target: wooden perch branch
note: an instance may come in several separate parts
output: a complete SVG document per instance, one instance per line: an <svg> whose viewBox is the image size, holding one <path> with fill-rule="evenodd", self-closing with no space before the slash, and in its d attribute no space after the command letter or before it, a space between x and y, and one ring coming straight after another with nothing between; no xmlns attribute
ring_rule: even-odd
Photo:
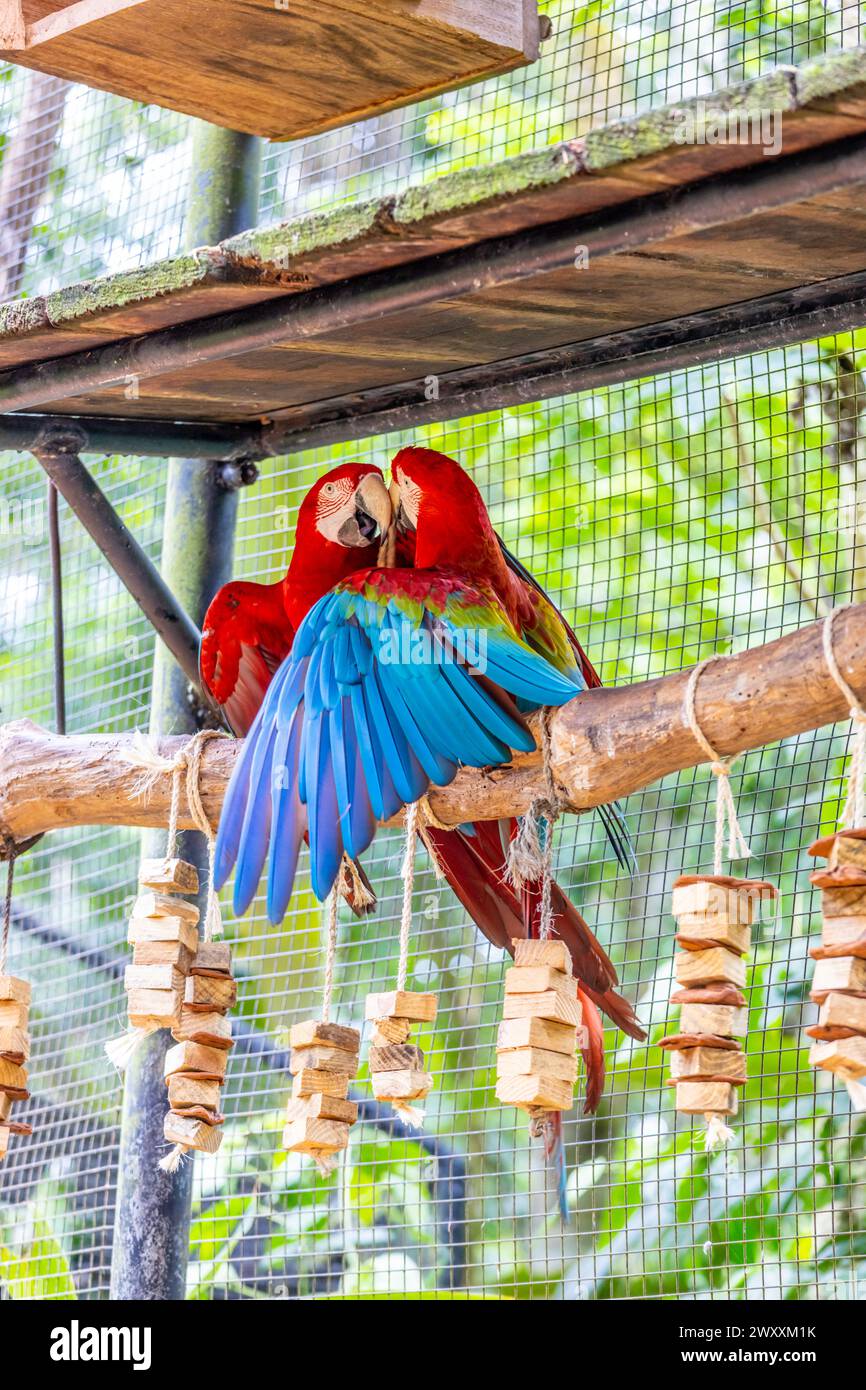
<svg viewBox="0 0 866 1390"><path fill-rule="evenodd" d="M67 826L99 824L163 827L169 822L170 777L158 775L147 798L134 795L139 771L121 756L132 736L56 736L23 719L0 728L0 831L20 843L39 833ZM671 676L616 689L587 691L556 712L551 721L553 772L562 797L576 812L625 796L675 772L706 761L684 722L682 710L688 670ZM820 623L709 666L701 678L697 695L697 715L711 743L726 757L846 718L847 706L827 669L822 652ZM544 789L539 756L519 756L506 768L484 771L464 769L450 786L430 793L436 817L449 824L522 813ZM850 685L866 699L866 603L843 612L834 625L834 643L840 667ZM232 740L213 740L205 746L202 761L202 790L205 809L215 825L239 745ZM185 741L178 736L160 739L160 753L172 758ZM179 823L186 829L194 825L184 799Z"/></svg>

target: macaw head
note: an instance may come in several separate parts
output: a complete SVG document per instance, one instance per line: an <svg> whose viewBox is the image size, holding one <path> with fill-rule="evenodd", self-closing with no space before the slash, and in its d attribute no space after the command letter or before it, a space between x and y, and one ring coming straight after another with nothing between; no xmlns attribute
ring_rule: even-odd
<svg viewBox="0 0 866 1390"><path fill-rule="evenodd" d="M392 512L389 493L380 470L372 465L355 462L340 465L330 470L314 484L301 503L296 526L295 543L288 572L283 582L286 612L296 629L311 606L330 589L355 571L376 563L381 539L391 526Z"/></svg>
<svg viewBox="0 0 866 1390"><path fill-rule="evenodd" d="M381 470L372 465L354 462L340 465L332 469L315 483L302 502L297 520L296 543L298 547L312 543L320 547L322 542L345 549L357 551L378 545L391 520L391 503ZM356 554L351 560L351 568L361 568L366 560Z"/></svg>
<svg viewBox="0 0 866 1390"><path fill-rule="evenodd" d="M481 494L470 476L456 461L437 451L421 447L409 446L398 451L392 462L391 498L398 535L398 551L406 562L414 539L414 565L421 568L439 564L452 564L470 568L474 560L487 559L495 535Z"/></svg>

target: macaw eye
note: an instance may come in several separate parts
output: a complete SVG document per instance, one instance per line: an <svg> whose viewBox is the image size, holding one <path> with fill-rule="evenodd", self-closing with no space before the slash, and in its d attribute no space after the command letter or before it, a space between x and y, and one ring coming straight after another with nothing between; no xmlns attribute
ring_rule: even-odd
<svg viewBox="0 0 866 1390"><path fill-rule="evenodd" d="M322 494L328 496L333 496L336 492L336 484L333 482L327 482L322 489Z"/></svg>

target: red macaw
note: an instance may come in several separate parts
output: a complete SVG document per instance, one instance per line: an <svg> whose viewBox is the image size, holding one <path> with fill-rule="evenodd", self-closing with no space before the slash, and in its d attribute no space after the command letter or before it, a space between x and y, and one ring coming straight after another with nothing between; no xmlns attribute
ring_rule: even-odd
<svg viewBox="0 0 866 1390"><path fill-rule="evenodd" d="M563 703L585 684L578 668L563 674L524 641L490 586L472 579L444 558L425 569L379 568L357 571L315 604L299 628L290 653L273 678L227 788L217 839L215 879L220 887L236 862L235 909L242 912L255 892L269 850L268 913L274 922L282 921L292 890L301 838L308 830L312 885L321 900L329 894L344 852L355 859L373 840L378 824L423 794L432 781L441 785L453 779L459 762L482 767L510 761L512 749L534 750L535 741L514 700L528 708ZM483 633L487 674L480 680L459 654L470 637ZM415 660L419 642L428 655Z"/></svg>
<svg viewBox="0 0 866 1390"><path fill-rule="evenodd" d="M400 562L423 567L441 553L440 534L445 537L467 573L491 586L525 641L565 674L578 670L584 687L595 688L602 683L573 631L531 575L510 554L493 529L483 499L468 474L453 460L433 450L411 447L400 450L392 462L392 496L396 503L397 551ZM426 831L447 881L470 916L493 944L512 952L512 940L538 934L541 905L541 879L513 888L506 874L507 849L519 826L513 818L445 831L431 826ZM617 976L613 965L576 908L554 884L553 891L554 931L570 946L589 1040L584 1056L587 1070L586 1112L596 1109L602 1092L605 1074L603 1036L597 1005L625 1032L641 1041L645 1036L629 1002L616 993ZM627 866L631 852L627 833L617 807L603 807L601 817L621 864ZM422 500L429 519L425 544L418 544L417 521Z"/></svg>
<svg viewBox="0 0 866 1390"><path fill-rule="evenodd" d="M235 736L246 737L274 673L290 650L295 632L312 605L345 576L369 562L371 551L388 525L392 511L381 471L374 466L355 462L335 467L318 480L306 495L298 512L294 548L285 578L269 585L234 580L221 587L206 610L199 658L202 680Z"/></svg>
<svg viewBox="0 0 866 1390"><path fill-rule="evenodd" d="M313 604L339 581L363 564L369 564L391 519L391 504L381 471L374 466L355 462L334 467L315 483L300 505L290 566L283 579L269 585L235 580L220 588L205 614L200 655L202 682L220 709L230 729L239 737L246 737L255 719L273 675L291 650L295 633ZM368 905L356 901L354 879L342 882L341 890L355 912ZM363 883L368 886L360 866L356 867Z"/></svg>

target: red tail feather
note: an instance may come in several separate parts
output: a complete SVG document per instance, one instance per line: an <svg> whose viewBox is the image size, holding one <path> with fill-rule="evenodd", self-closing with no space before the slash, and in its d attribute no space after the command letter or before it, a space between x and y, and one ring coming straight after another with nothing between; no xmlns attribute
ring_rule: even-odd
<svg viewBox="0 0 866 1390"><path fill-rule="evenodd" d="M582 1022L587 1031L587 1044L581 1051L586 1071L587 1085L584 1109L585 1114L595 1113L603 1092L606 1071L603 1032L600 1015L591 996L578 985L578 998L582 1008Z"/></svg>
<svg viewBox="0 0 866 1390"><path fill-rule="evenodd" d="M430 827L427 832L449 885L478 927L495 946L512 951L511 940L536 934L541 900L541 880L524 886L520 898L505 877L505 853L499 822L478 822L472 837L459 830L443 831ZM607 1015L629 1035L641 1041L645 1036L629 1003L613 989L618 982L615 969L586 922L556 884L553 888L554 934L568 944L575 975Z"/></svg>
<svg viewBox="0 0 866 1390"><path fill-rule="evenodd" d="M474 835L430 828L425 832L434 847L446 880L478 927L494 945L513 953L512 940L538 936L541 904L541 880L524 885L519 896L506 878L505 862L508 839L516 831L516 822L476 822ZM596 1110L603 1090L605 1074L603 1034L599 1008L621 1029L639 1041L645 1037L630 1003L613 989L618 979L612 963L577 909L554 883L553 887L554 935L566 943L571 954L588 1034L587 1047L582 1050L587 1076L586 1114Z"/></svg>

